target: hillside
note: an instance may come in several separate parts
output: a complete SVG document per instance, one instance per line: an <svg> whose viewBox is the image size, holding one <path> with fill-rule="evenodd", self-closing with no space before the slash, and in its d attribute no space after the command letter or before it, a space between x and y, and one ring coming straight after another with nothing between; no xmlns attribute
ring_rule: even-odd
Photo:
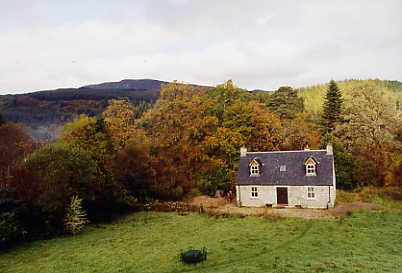
<svg viewBox="0 0 402 273"><path fill-rule="evenodd" d="M337 82L338 86L342 92L344 99L348 97L351 89L356 88L360 86L365 83L369 82L375 84L378 88L378 92L382 92L383 95L386 99L391 105L396 105L396 101L402 102L402 82L396 81L392 81L373 79L367 80L351 80L339 81ZM319 113L321 110L328 85L325 84L304 87L297 89L300 97L304 98L304 103L306 111L315 114Z"/></svg>
<svg viewBox="0 0 402 273"><path fill-rule="evenodd" d="M23 124L27 126L32 136L41 139L52 139L57 135L59 126L81 114L85 114L91 116L95 116L104 111L109 99L120 98L124 97L129 99L132 104L136 107L139 113L152 105L159 96L161 85L167 83L162 81L141 79L143 80L125 80L118 82L103 83L98 85L91 85L78 88L70 88L40 91L23 94L0 96L0 111L6 120Z"/></svg>
<svg viewBox="0 0 402 273"><path fill-rule="evenodd" d="M160 90L162 84L167 84L168 82L150 79L142 79L134 80L130 79L126 79L119 82L105 82L105 83L89 85L83 86L83 88L96 89L134 89L155 90Z"/></svg>

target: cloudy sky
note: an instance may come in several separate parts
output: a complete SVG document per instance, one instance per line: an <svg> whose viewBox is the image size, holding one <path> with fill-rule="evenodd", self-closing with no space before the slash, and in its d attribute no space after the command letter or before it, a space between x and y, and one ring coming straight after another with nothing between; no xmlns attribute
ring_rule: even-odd
<svg viewBox="0 0 402 273"><path fill-rule="evenodd" d="M298 87L348 78L373 78L402 80L402 0L347 0L343 1L329 0L280 1L256 0L114 0L0 0L0 94L26 92L36 90L64 87L76 87L88 84L127 79L149 78L169 81L173 80L210 85L215 85L232 78L237 86L251 89L258 88L272 90L284 85Z"/></svg>

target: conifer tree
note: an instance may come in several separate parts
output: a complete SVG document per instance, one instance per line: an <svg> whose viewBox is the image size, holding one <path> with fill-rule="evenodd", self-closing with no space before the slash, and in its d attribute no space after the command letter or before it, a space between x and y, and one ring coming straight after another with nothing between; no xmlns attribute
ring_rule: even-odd
<svg viewBox="0 0 402 273"><path fill-rule="evenodd" d="M82 206L82 200L78 196L74 195L71 200L71 202L68 207L67 209L67 213L64 220L65 222L65 228L67 232L73 235L79 233L88 222L86 213Z"/></svg>
<svg viewBox="0 0 402 273"><path fill-rule="evenodd" d="M342 99L342 95L335 81L331 80L328 87L323 107L322 122L321 120L322 129L324 133L331 133L334 129L337 123L341 121L341 112L343 100Z"/></svg>

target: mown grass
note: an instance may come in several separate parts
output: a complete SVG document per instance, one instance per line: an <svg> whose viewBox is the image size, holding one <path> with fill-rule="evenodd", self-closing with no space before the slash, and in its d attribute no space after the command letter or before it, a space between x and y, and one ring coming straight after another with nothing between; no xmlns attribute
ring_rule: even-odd
<svg viewBox="0 0 402 273"><path fill-rule="evenodd" d="M254 217L218 219L196 214L181 216L174 213L143 212L134 214L113 223L89 227L82 233L74 237L64 237L28 243L0 254L0 272L226 272L402 272L402 211L393 209L357 212L344 219L319 220L289 219L276 220ZM179 252L190 247L201 248L205 246L209 252L207 261L197 265L184 265L177 260Z"/></svg>

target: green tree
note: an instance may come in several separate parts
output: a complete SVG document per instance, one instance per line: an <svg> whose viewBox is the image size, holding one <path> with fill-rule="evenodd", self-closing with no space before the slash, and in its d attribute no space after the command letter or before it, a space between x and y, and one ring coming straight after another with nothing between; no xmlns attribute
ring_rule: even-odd
<svg viewBox="0 0 402 273"><path fill-rule="evenodd" d="M353 177L353 173L356 168L353 161L353 157L351 153L344 148L342 144L338 142L334 142L333 145L336 174L337 188L349 190L362 186L360 181L356 181Z"/></svg>
<svg viewBox="0 0 402 273"><path fill-rule="evenodd" d="M323 106L323 110L322 119L321 123L323 132L328 133L332 132L335 128L336 124L341 121L341 117L342 105L343 101L341 92L338 87L335 81L331 80L328 87Z"/></svg>
<svg viewBox="0 0 402 273"><path fill-rule="evenodd" d="M55 144L47 145L31 154L25 161L25 165L32 175L39 178L39 193L36 199L36 204L47 218L50 228L55 228L60 232L63 228L63 220L67 205L73 195L78 195L82 197L84 201L93 200L95 196L94 189L94 185L96 181L96 165L89 153L75 147L70 146L63 144L57 143Z"/></svg>
<svg viewBox="0 0 402 273"><path fill-rule="evenodd" d="M295 118L295 115L304 111L304 102L303 98L298 97L297 92L292 87L285 86L281 87L271 95L270 99L267 105L269 109L280 117L280 119L290 119Z"/></svg>

